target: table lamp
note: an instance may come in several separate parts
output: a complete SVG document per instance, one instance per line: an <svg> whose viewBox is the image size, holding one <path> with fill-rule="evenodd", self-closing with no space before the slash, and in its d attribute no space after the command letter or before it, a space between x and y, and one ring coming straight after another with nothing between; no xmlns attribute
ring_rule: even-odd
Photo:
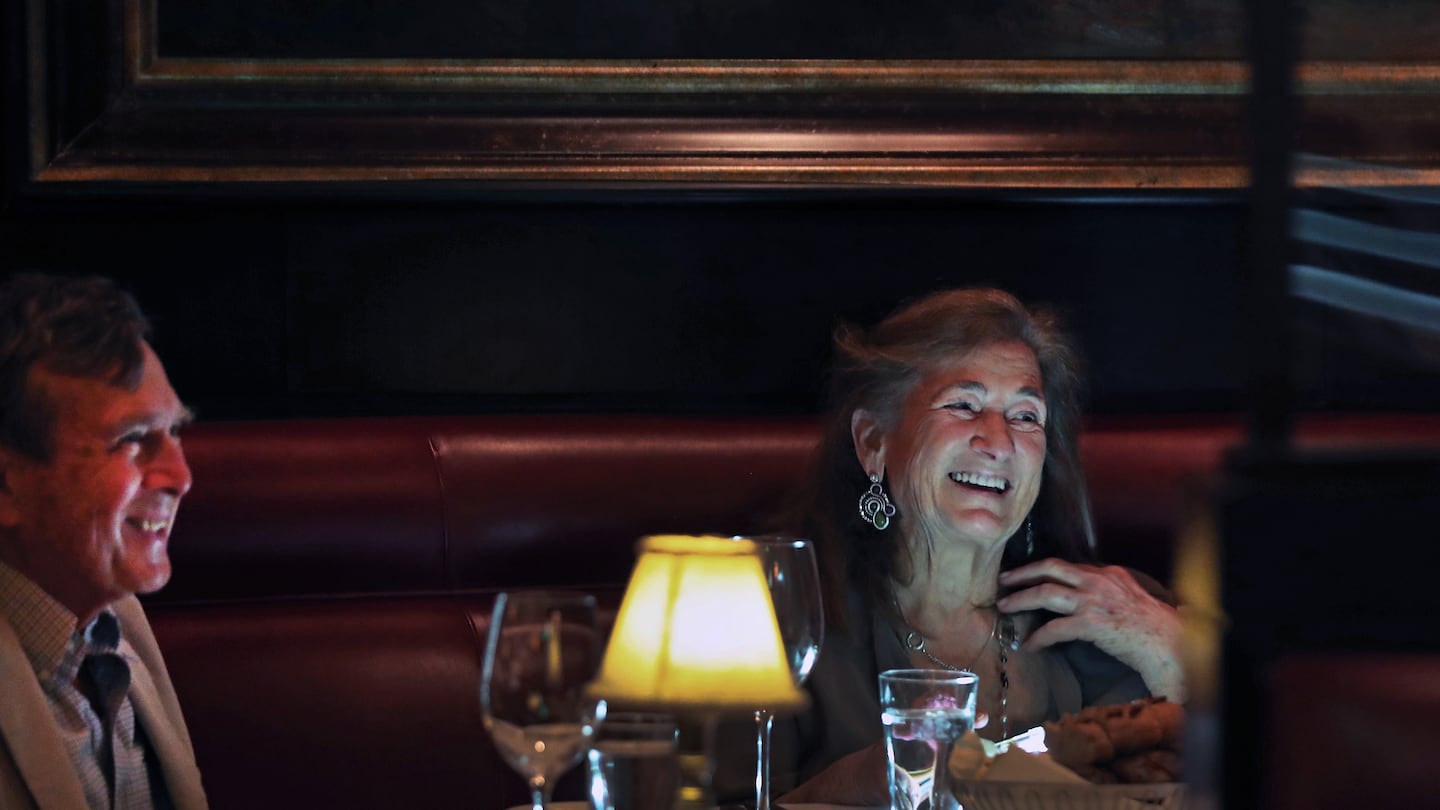
<svg viewBox="0 0 1440 810"><path fill-rule="evenodd" d="M800 710L809 700L795 685L787 664L769 592L754 543L718 537L652 536L640 541L639 558L627 586L593 691L597 696L622 705L661 710L696 719L704 726L700 753L681 751L682 779L675 806L686 809L714 807L710 784L714 769L713 742L715 721L724 714L751 715L759 705L782 712Z"/></svg>

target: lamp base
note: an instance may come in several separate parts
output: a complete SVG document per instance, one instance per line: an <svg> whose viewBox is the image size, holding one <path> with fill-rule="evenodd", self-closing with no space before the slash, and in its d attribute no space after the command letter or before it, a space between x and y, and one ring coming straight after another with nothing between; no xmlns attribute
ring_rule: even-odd
<svg viewBox="0 0 1440 810"><path fill-rule="evenodd" d="M699 714L682 715L679 725L678 757L680 772L680 784L676 794L675 805L676 810L714 810L716 804L712 786L715 767L714 750L718 715L712 712Z"/></svg>

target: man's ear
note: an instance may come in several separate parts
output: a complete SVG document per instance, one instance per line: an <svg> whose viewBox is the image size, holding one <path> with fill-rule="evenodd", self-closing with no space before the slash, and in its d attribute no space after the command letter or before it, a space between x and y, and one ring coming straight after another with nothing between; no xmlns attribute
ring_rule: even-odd
<svg viewBox="0 0 1440 810"><path fill-rule="evenodd" d="M883 478L885 469L885 455L886 433L880 420L873 412L858 407L852 414L851 422L852 440L857 455L857 459L867 475L873 474Z"/></svg>

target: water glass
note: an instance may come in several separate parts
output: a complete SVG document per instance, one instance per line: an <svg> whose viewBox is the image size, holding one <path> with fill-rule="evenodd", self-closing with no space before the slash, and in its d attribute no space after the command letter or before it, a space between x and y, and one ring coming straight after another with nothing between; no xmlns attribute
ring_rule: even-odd
<svg viewBox="0 0 1440 810"><path fill-rule="evenodd" d="M968 672L922 669L894 669L879 674L880 701L888 763L888 773L891 810L954 810L958 805L949 786L948 763L954 742L974 728L978 677Z"/></svg>
<svg viewBox="0 0 1440 810"><path fill-rule="evenodd" d="M678 726L674 717L666 713L610 712L604 723L598 730L591 749L587 754L591 810L672 810L681 778L678 753Z"/></svg>

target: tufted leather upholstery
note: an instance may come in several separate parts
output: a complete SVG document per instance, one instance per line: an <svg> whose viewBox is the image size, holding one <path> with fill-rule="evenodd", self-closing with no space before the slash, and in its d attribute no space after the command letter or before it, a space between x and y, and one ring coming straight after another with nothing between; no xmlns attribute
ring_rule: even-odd
<svg viewBox="0 0 1440 810"><path fill-rule="evenodd" d="M183 506L170 549L178 575L153 603L291 595L395 593L537 585L623 584L633 560L632 546L641 535L662 531L742 533L758 527L802 473L816 436L812 421L794 419L740 420L622 417L545 416L456 419L333 420L197 425L184 438L197 485Z"/></svg>
<svg viewBox="0 0 1440 810"><path fill-rule="evenodd" d="M146 601L188 720L213 808L503 808L526 800L521 780L499 760L481 725L477 689L481 646L495 590L546 585L588 588L613 607L629 573L636 538L659 531L741 533L756 530L802 474L818 431L807 419L549 415L289 421L196 425L184 438L196 482L172 537L173 582ZM1168 579L1172 537L1179 524L1186 485L1215 474L1227 448L1242 440L1241 421L1223 416L1095 421L1081 440L1103 557ZM1368 416L1307 419L1299 430L1303 445L1440 442L1440 415Z"/></svg>
<svg viewBox="0 0 1440 810"><path fill-rule="evenodd" d="M335 807L449 808L504 807L524 801L527 794L518 778L501 779L504 770L482 729L478 699L479 659L489 599L415 598L265 602L244 606L196 606L180 616L163 611L164 651L173 678L185 684L182 702L213 808Z"/></svg>

